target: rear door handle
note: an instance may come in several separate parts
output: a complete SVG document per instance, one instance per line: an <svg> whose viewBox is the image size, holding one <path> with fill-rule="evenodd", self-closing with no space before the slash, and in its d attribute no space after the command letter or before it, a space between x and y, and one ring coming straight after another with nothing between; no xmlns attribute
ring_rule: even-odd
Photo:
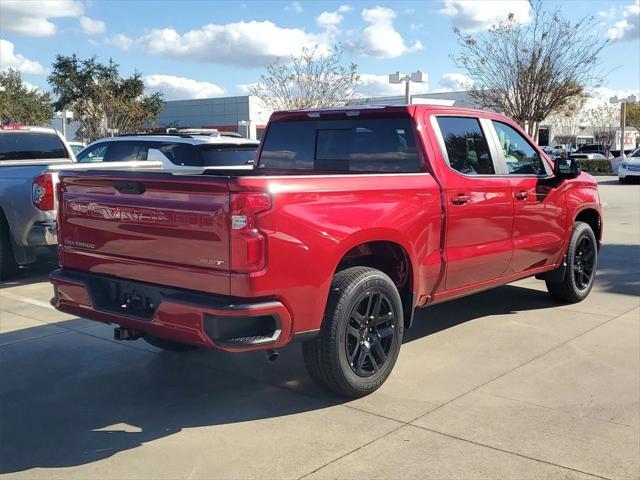
<svg viewBox="0 0 640 480"><path fill-rule="evenodd" d="M451 198L451 200L452 204L456 205L460 205L468 203L470 200L470 196L468 195L463 194L459 194Z"/></svg>
<svg viewBox="0 0 640 480"><path fill-rule="evenodd" d="M516 193L515 194L515 198L519 200L526 200L526 199L528 196L528 192L526 191L521 191Z"/></svg>

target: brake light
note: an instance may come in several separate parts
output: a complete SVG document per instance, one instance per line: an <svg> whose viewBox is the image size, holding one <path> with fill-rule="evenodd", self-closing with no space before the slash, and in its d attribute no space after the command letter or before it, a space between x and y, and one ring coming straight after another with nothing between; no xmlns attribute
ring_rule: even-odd
<svg viewBox="0 0 640 480"><path fill-rule="evenodd" d="M32 203L39 209L45 211L54 210L54 194L52 174L46 173L34 178L32 186Z"/></svg>
<svg viewBox="0 0 640 480"><path fill-rule="evenodd" d="M266 240L264 234L258 229L257 220L258 215L270 209L272 204L271 196L265 193L243 192L241 193L232 193L230 202L231 250L231 270L239 272L248 272L261 270L265 266L266 250Z"/></svg>

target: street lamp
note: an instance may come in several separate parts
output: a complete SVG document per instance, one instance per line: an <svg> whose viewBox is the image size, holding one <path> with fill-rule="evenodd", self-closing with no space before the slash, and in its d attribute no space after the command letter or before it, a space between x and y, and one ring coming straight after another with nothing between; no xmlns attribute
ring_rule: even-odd
<svg viewBox="0 0 640 480"><path fill-rule="evenodd" d="M625 143L625 132L626 110L626 104L629 102L633 103L636 102L636 95L630 95L624 99L620 99L616 96L610 98L610 103L615 104L620 103L621 107L620 110L620 156L624 159L626 156L624 151Z"/></svg>
<svg viewBox="0 0 640 480"><path fill-rule="evenodd" d="M426 82L427 78L426 74L419 70L409 75L403 75L398 72L393 74L389 74L389 83L394 84L405 83L405 100L407 104L410 104L410 83L413 82L418 83L422 83Z"/></svg>
<svg viewBox="0 0 640 480"><path fill-rule="evenodd" d="M67 119L73 119L73 112L65 109L65 110L60 111L55 113L55 118L60 118L61 120L61 128L62 134L65 139L67 138L67 127L66 123Z"/></svg>

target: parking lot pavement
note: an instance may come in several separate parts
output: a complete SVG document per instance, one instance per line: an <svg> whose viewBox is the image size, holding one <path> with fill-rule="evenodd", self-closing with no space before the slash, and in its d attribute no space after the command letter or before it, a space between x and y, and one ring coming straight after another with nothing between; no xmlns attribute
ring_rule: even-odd
<svg viewBox="0 0 640 480"><path fill-rule="evenodd" d="M0 471L7 478L428 478L640 478L640 185L621 185L613 178L600 178L601 194L605 207L605 245L601 253L597 283L589 298L578 305L557 305L547 296L542 282L531 279L417 312L416 325L407 332L401 355L392 376L380 390L361 400L345 402L315 387L303 368L299 345L285 348L278 362L269 365L259 353L231 355L207 350L177 354L162 352L142 342L115 342L111 327L58 313L47 304L52 292L45 278L53 263L24 270L17 280L0 287Z"/></svg>

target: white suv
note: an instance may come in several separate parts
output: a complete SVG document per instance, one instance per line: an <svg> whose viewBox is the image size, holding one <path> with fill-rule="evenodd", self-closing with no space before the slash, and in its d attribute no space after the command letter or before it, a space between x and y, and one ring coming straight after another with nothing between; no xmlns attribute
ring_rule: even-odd
<svg viewBox="0 0 640 480"><path fill-rule="evenodd" d="M160 170L180 174L199 174L206 170L219 169L252 169L254 159L259 142L239 137L235 133L209 132L200 133L144 134L126 135L97 140L76 155L78 163L92 163L91 168L108 168L118 169L127 168ZM95 163L101 163L99 167Z"/></svg>

